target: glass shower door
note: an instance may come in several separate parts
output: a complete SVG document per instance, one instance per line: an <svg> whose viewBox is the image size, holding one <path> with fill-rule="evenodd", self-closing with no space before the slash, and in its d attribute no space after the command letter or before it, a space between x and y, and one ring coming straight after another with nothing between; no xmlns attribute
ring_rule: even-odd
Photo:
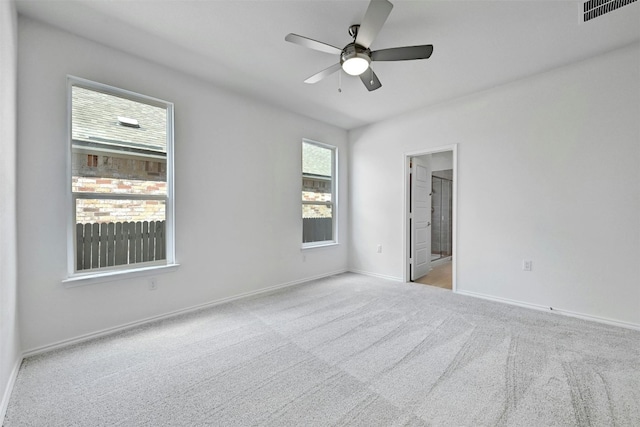
<svg viewBox="0 0 640 427"><path fill-rule="evenodd" d="M432 176L432 220L431 259L432 261L451 256L452 252L452 180L442 177Z"/></svg>

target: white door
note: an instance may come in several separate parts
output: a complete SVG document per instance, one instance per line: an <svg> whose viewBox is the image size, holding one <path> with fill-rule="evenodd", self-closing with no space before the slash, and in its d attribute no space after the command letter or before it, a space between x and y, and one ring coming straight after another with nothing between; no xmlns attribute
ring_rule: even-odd
<svg viewBox="0 0 640 427"><path fill-rule="evenodd" d="M417 157L412 157L411 178L411 280L415 280L425 275L430 271L431 233L431 198L432 194L431 183L431 176L430 155Z"/></svg>

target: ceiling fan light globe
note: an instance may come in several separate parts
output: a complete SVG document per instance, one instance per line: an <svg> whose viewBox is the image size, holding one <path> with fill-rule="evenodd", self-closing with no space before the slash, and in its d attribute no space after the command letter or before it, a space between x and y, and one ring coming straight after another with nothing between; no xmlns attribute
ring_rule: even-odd
<svg viewBox="0 0 640 427"><path fill-rule="evenodd" d="M342 64L343 69L348 75L358 76L365 72L369 67L370 62L367 58L359 56L355 56L345 60Z"/></svg>

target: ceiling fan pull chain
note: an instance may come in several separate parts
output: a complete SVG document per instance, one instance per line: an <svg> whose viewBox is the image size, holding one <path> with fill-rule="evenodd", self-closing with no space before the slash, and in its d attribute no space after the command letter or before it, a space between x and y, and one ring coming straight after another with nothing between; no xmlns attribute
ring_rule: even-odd
<svg viewBox="0 0 640 427"><path fill-rule="evenodd" d="M341 84L341 79L342 73L340 70L338 73L339 79L339 83L338 92L341 93L342 93Z"/></svg>
<svg viewBox="0 0 640 427"><path fill-rule="evenodd" d="M370 73L370 84L373 85L374 83L373 75L373 71L371 67L369 67Z"/></svg>

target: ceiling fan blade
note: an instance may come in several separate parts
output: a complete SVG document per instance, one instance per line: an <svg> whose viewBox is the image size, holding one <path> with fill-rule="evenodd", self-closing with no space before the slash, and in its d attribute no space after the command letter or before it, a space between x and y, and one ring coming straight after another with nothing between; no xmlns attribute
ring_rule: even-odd
<svg viewBox="0 0 640 427"><path fill-rule="evenodd" d="M305 83L312 84L317 82L323 79L341 69L341 65L342 64L338 63L336 64L331 66L319 72L308 78L304 81Z"/></svg>
<svg viewBox="0 0 640 427"><path fill-rule="evenodd" d="M372 91L380 88L382 85L374 71L370 68L360 75L360 79L369 91Z"/></svg>
<svg viewBox="0 0 640 427"><path fill-rule="evenodd" d="M333 54L341 54L342 50L334 46L321 42L302 36L296 34L290 33L285 38L286 41L294 43L309 48L323 52Z"/></svg>
<svg viewBox="0 0 640 427"><path fill-rule="evenodd" d="M387 19L393 7L393 5L387 0L371 0L363 19L359 27L355 43L365 48L369 48Z"/></svg>
<svg viewBox="0 0 640 427"><path fill-rule="evenodd" d="M371 52L371 57L372 61L399 61L404 60L425 59L430 57L433 51L433 45L421 45L419 46L412 46L384 49Z"/></svg>

